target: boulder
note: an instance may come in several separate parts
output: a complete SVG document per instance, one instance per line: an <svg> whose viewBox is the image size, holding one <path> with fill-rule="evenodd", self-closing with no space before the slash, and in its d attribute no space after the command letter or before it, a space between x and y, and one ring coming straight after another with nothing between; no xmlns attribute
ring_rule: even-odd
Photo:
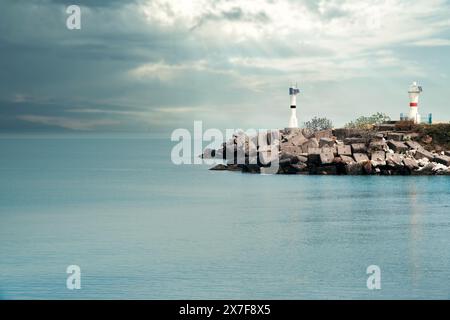
<svg viewBox="0 0 450 320"><path fill-rule="evenodd" d="M372 136L372 140L375 141L383 141L383 140L385 136L383 133L376 133Z"/></svg>
<svg viewBox="0 0 450 320"><path fill-rule="evenodd" d="M349 145L357 143L361 143L365 144L367 141L367 139L366 138L358 137L349 137L344 139L344 144Z"/></svg>
<svg viewBox="0 0 450 320"><path fill-rule="evenodd" d="M297 172L303 172L308 171L308 167L307 164L303 163L299 163L295 164L291 164L290 167L291 170Z"/></svg>
<svg viewBox="0 0 450 320"><path fill-rule="evenodd" d="M303 130L299 128L285 128L283 131L284 134L288 136L290 135L303 134Z"/></svg>
<svg viewBox="0 0 450 320"><path fill-rule="evenodd" d="M411 170L414 170L419 168L419 164L418 164L417 160L416 160L412 158L404 158L403 161L404 166Z"/></svg>
<svg viewBox="0 0 450 320"><path fill-rule="evenodd" d="M434 155L430 152L424 149L419 149L416 151L415 158L419 160L420 159L425 158L431 161L432 160L434 159Z"/></svg>
<svg viewBox="0 0 450 320"><path fill-rule="evenodd" d="M319 146L318 140L315 138L311 138L302 145L302 148L303 152L308 153L308 149L311 148L318 148Z"/></svg>
<svg viewBox="0 0 450 320"><path fill-rule="evenodd" d="M403 133L391 132L390 131L387 135L387 139L389 140L398 141L402 141L403 139L403 135L404 137Z"/></svg>
<svg viewBox="0 0 450 320"><path fill-rule="evenodd" d="M371 155L371 162L374 167L383 166L387 165L386 164L386 153L383 151L373 151Z"/></svg>
<svg viewBox="0 0 450 320"><path fill-rule="evenodd" d="M317 168L317 174L324 175L335 175L337 174L337 170L336 166L322 166Z"/></svg>
<svg viewBox="0 0 450 320"><path fill-rule="evenodd" d="M221 164L217 164L217 165L209 169L210 170L220 171L227 170L227 165Z"/></svg>
<svg viewBox="0 0 450 320"><path fill-rule="evenodd" d="M282 143L280 147L281 152L284 153L295 155L299 155L303 153L303 151L302 147L298 146L287 145L287 144Z"/></svg>
<svg viewBox="0 0 450 320"><path fill-rule="evenodd" d="M296 146L301 146L309 140L302 135L304 134L299 133L287 141L289 142L293 145Z"/></svg>
<svg viewBox="0 0 450 320"><path fill-rule="evenodd" d="M438 174L442 174L446 173L449 169L447 166L440 163L437 163L433 162L434 166L434 168L432 169L434 173Z"/></svg>
<svg viewBox="0 0 450 320"><path fill-rule="evenodd" d="M283 166L291 164L296 164L300 162L302 163L306 163L308 158L302 155L296 155L285 153L281 153L279 162L280 166Z"/></svg>
<svg viewBox="0 0 450 320"><path fill-rule="evenodd" d="M445 155L450 156L450 151L444 151L444 153Z"/></svg>
<svg viewBox="0 0 450 320"><path fill-rule="evenodd" d="M340 145L338 146L337 147L337 151L338 155L343 156L341 155L347 156L351 156L352 154L351 146L349 145Z"/></svg>
<svg viewBox="0 0 450 320"><path fill-rule="evenodd" d="M327 147L333 147L335 144L335 140L334 140L330 138L324 137L325 138L320 138L319 142L319 146L320 148Z"/></svg>
<svg viewBox="0 0 450 320"><path fill-rule="evenodd" d="M386 164L391 167L402 167L403 165L403 159L401 155L397 153L387 153L386 156Z"/></svg>
<svg viewBox="0 0 450 320"><path fill-rule="evenodd" d="M334 155L335 154L327 152L329 153L320 153L320 160L321 164L329 164L333 163L334 159Z"/></svg>
<svg viewBox="0 0 450 320"><path fill-rule="evenodd" d="M320 158L321 150L320 148L309 148L308 151L308 163L315 164L319 164L321 160Z"/></svg>
<svg viewBox="0 0 450 320"><path fill-rule="evenodd" d="M362 163L363 165L363 172L369 175L373 173L373 168L371 162L372 161L367 161Z"/></svg>
<svg viewBox="0 0 450 320"><path fill-rule="evenodd" d="M430 164L430 160L426 158L421 158L423 159L417 159L417 160L419 167L423 167L427 165L429 162Z"/></svg>
<svg viewBox="0 0 450 320"><path fill-rule="evenodd" d="M365 153L367 150L367 148L365 144L363 143L356 143L351 145L352 151L354 153Z"/></svg>
<svg viewBox="0 0 450 320"><path fill-rule="evenodd" d="M431 162L420 168L414 171L413 174L420 175L433 175L437 174L439 175L444 174L448 174L448 167L442 164L437 163L433 162Z"/></svg>
<svg viewBox="0 0 450 320"><path fill-rule="evenodd" d="M314 136L316 139L327 138L332 138L333 134L331 129L327 129L327 130L316 131L314 134Z"/></svg>
<svg viewBox="0 0 450 320"><path fill-rule="evenodd" d="M343 155L341 156L340 156L342 163L347 164L355 163L355 161L352 157Z"/></svg>
<svg viewBox="0 0 450 320"><path fill-rule="evenodd" d="M408 149L408 147L402 142L390 140L387 142L389 147L397 153L401 153L407 151Z"/></svg>
<svg viewBox="0 0 450 320"><path fill-rule="evenodd" d="M388 123L385 123L377 125L376 129L380 131L390 131L395 129L395 124Z"/></svg>
<svg viewBox="0 0 450 320"><path fill-rule="evenodd" d="M298 159L298 162L306 163L308 159L307 154L305 155L299 155L295 157Z"/></svg>
<svg viewBox="0 0 450 320"><path fill-rule="evenodd" d="M449 165L450 167L450 156L442 155L437 155L439 156L435 156L433 160L434 162L442 164L448 167Z"/></svg>
<svg viewBox="0 0 450 320"><path fill-rule="evenodd" d="M326 146L326 147L319 148L321 149L321 153L331 153L335 155L337 155L337 146L329 147Z"/></svg>
<svg viewBox="0 0 450 320"><path fill-rule="evenodd" d="M228 164L226 170L231 171L240 171L242 170L242 166L238 164Z"/></svg>
<svg viewBox="0 0 450 320"><path fill-rule="evenodd" d="M369 159L367 155L368 154L362 153L354 153L353 156L356 162L362 162L369 161Z"/></svg>
<svg viewBox="0 0 450 320"><path fill-rule="evenodd" d="M345 166L346 172L349 175L359 175L363 174L363 163L359 163L353 162L354 163L350 163Z"/></svg>
<svg viewBox="0 0 450 320"><path fill-rule="evenodd" d="M415 150L422 149L422 147L418 142L414 141L406 141L406 145L411 149Z"/></svg>
<svg viewBox="0 0 450 320"><path fill-rule="evenodd" d="M372 141L370 142L368 150L370 154L371 153L377 151L386 151L387 149L387 145L385 141L381 140L379 141Z"/></svg>

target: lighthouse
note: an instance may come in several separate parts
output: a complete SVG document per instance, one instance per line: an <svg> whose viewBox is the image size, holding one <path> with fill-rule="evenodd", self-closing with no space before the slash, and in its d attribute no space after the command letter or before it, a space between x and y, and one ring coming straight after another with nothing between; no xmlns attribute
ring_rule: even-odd
<svg viewBox="0 0 450 320"><path fill-rule="evenodd" d="M415 123L416 124L421 122L420 114L418 112L418 108L419 96L422 91L422 87L418 86L417 82L413 82L408 91L410 102L410 110L409 119Z"/></svg>
<svg viewBox="0 0 450 320"><path fill-rule="evenodd" d="M298 122L296 114L296 95L300 92L297 86L293 86L289 88L290 102L291 116L290 116L288 128L298 128Z"/></svg>

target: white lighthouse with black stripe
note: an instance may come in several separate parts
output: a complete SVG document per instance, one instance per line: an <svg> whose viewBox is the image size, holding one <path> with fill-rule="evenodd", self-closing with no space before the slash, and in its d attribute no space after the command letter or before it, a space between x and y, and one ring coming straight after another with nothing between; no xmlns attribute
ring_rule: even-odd
<svg viewBox="0 0 450 320"><path fill-rule="evenodd" d="M296 112L296 95L300 92L297 86L293 86L289 88L290 102L291 115L289 121L288 128L298 128L298 122Z"/></svg>

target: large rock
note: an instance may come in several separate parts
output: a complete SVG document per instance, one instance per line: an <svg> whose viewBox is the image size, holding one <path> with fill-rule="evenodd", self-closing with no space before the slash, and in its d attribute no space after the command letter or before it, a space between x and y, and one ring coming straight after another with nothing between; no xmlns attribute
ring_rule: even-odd
<svg viewBox="0 0 450 320"><path fill-rule="evenodd" d="M334 158L334 154L329 152L327 153L320 153L320 160L321 164L329 164L333 163Z"/></svg>
<svg viewBox="0 0 450 320"><path fill-rule="evenodd" d="M318 131L314 133L314 137L317 139L326 138L332 138L332 130L330 129L326 129L328 130L324 130Z"/></svg>
<svg viewBox="0 0 450 320"><path fill-rule="evenodd" d="M291 170L297 173L302 172L306 172L308 171L308 167L307 164L303 163L298 163L296 164L291 164L290 167Z"/></svg>
<svg viewBox="0 0 450 320"><path fill-rule="evenodd" d="M387 139L395 141L402 141L403 139L403 134L401 133L391 132L387 134Z"/></svg>
<svg viewBox="0 0 450 320"><path fill-rule="evenodd" d="M435 156L433 161L437 163L438 163L442 164L448 167L449 165L450 167L450 157L445 155L437 155L439 156Z"/></svg>
<svg viewBox="0 0 450 320"><path fill-rule="evenodd" d="M287 145L287 144L282 143L280 147L281 152L284 153L295 155L299 155L303 153L303 151L302 147L298 146Z"/></svg>
<svg viewBox="0 0 450 320"><path fill-rule="evenodd" d="M371 162L374 167L383 166L387 165L386 164L386 153L383 151L373 151L371 155Z"/></svg>
<svg viewBox="0 0 450 320"><path fill-rule="evenodd" d="M331 153L335 155L337 155L337 146L334 146L330 147L327 146L320 148L321 149L321 153Z"/></svg>
<svg viewBox="0 0 450 320"><path fill-rule="evenodd" d="M368 152L371 153L377 151L386 151L387 149L387 143L382 140L378 140L380 141L371 141L369 145Z"/></svg>
<svg viewBox="0 0 450 320"><path fill-rule="evenodd" d="M365 144L363 143L356 143L351 145L352 151L354 153L363 153L367 152L367 148Z"/></svg>
<svg viewBox="0 0 450 320"><path fill-rule="evenodd" d="M419 160L420 159L425 158L431 161L432 160L434 159L434 154L424 149L418 149L415 154L415 158Z"/></svg>
<svg viewBox="0 0 450 320"><path fill-rule="evenodd" d="M309 148L308 151L308 163L313 164L319 164L321 160L320 158L321 150L321 149L317 147L318 148Z"/></svg>
<svg viewBox="0 0 450 320"><path fill-rule="evenodd" d="M325 147L333 147L335 145L335 141L333 139L325 137L326 138L320 138L319 142L319 146L320 148Z"/></svg>
<svg viewBox="0 0 450 320"><path fill-rule="evenodd" d="M354 153L353 156L356 162L364 162L369 161L369 159L367 155L368 154L362 153Z"/></svg>
<svg viewBox="0 0 450 320"><path fill-rule="evenodd" d="M449 171L447 166L438 163L432 162L429 163L423 167L419 168L419 169L414 171L413 174L420 175L433 175L437 174L439 175L444 174L448 174Z"/></svg>
<svg viewBox="0 0 450 320"><path fill-rule="evenodd" d="M403 161L404 166L411 170L415 170L419 168L419 164L418 163L415 159L411 158L404 158Z"/></svg>
<svg viewBox="0 0 450 320"><path fill-rule="evenodd" d="M367 174L370 174L368 175L375 173L372 171L374 171L372 166L371 161L366 161L362 163L363 165L363 172Z"/></svg>
<svg viewBox="0 0 450 320"><path fill-rule="evenodd" d="M221 164L217 164L217 165L209 169L209 170L220 171L227 170L227 165Z"/></svg>
<svg viewBox="0 0 450 320"><path fill-rule="evenodd" d="M316 173L322 175L335 175L337 174L337 170L336 166L332 165L331 166L329 165L330 166L325 166L319 167L316 169Z"/></svg>
<svg viewBox="0 0 450 320"><path fill-rule="evenodd" d="M367 141L367 139L366 138L358 137L349 137L344 139L344 144L349 145L357 143L364 143L364 145Z"/></svg>
<svg viewBox="0 0 450 320"><path fill-rule="evenodd" d="M422 147L418 142L414 141L407 141L406 144L409 148L415 150L422 149Z"/></svg>
<svg viewBox="0 0 450 320"><path fill-rule="evenodd" d="M445 155L450 156L450 151L444 151Z"/></svg>
<svg viewBox="0 0 450 320"><path fill-rule="evenodd" d="M347 156L351 156L352 154L351 146L349 145L340 145L338 146L337 147L337 151L338 155L343 156L341 155Z"/></svg>
<svg viewBox="0 0 450 320"><path fill-rule="evenodd" d="M296 174L309 172L308 167L305 163L298 163L296 164L291 164L287 166L283 167L279 169L279 173L290 174Z"/></svg>
<svg viewBox="0 0 450 320"><path fill-rule="evenodd" d="M304 153L308 153L308 149L311 148L318 148L319 146L318 140L315 138L311 138L302 145L302 149Z"/></svg>
<svg viewBox="0 0 450 320"><path fill-rule="evenodd" d="M407 151L408 149L408 147L402 142L390 140L388 142L388 146L397 153L401 153Z"/></svg>
<svg viewBox="0 0 450 320"><path fill-rule="evenodd" d="M403 165L403 158L400 154L396 153L387 153L386 156L386 164L391 167L402 167Z"/></svg>
<svg viewBox="0 0 450 320"><path fill-rule="evenodd" d="M343 163L347 165L348 164L356 163L355 162L355 161L352 157L343 155L340 156L342 163Z"/></svg>
<svg viewBox="0 0 450 320"><path fill-rule="evenodd" d="M304 135L300 133L294 136L290 139L287 141L289 142L293 145L297 146L301 146L309 140L303 136Z"/></svg>
<svg viewBox="0 0 450 320"><path fill-rule="evenodd" d="M353 162L354 163L350 163L345 166L346 172L349 175L359 175L363 174L363 170L364 164L363 162L359 163Z"/></svg>

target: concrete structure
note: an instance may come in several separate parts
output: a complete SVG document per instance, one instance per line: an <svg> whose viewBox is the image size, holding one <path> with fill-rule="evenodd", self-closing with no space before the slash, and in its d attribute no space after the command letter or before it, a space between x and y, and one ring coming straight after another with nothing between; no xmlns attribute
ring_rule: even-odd
<svg viewBox="0 0 450 320"><path fill-rule="evenodd" d="M298 122L296 114L296 95L300 92L297 86L293 86L289 88L290 101L291 115L289 121L288 128L298 128Z"/></svg>
<svg viewBox="0 0 450 320"><path fill-rule="evenodd" d="M418 86L417 82L413 82L408 91L410 103L410 108L409 119L413 121L417 124L421 122L421 118L419 112L418 114L418 110L419 96L422 91L422 87Z"/></svg>

